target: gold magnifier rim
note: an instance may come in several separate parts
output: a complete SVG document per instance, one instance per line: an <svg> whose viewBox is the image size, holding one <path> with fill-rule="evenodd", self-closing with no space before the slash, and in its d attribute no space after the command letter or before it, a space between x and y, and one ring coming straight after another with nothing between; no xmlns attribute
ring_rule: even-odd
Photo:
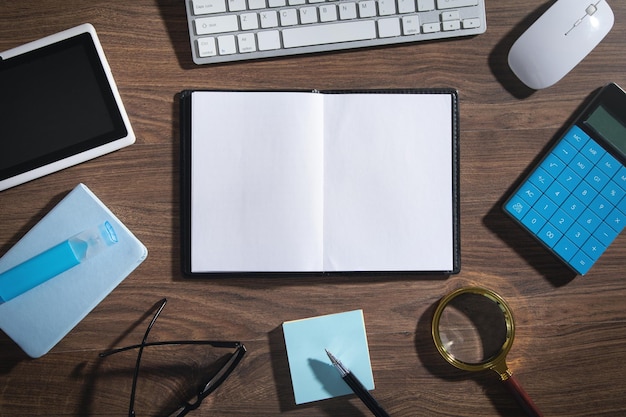
<svg viewBox="0 0 626 417"><path fill-rule="evenodd" d="M471 286L460 288L443 297L439 302L433 316L432 325L432 335L436 348L444 359L451 364L460 369L468 371L479 371L488 369L492 369L501 374L503 380L508 372L505 362L506 356L511 348L514 339L515 331L514 319L510 307L502 297L493 291L482 287ZM478 294L487 297L498 305L502 311L504 316L506 327L506 338L500 350L495 354L483 362L477 363L470 363L459 360L449 353L445 348L440 335L439 326L442 313L452 300L461 295L466 293Z"/></svg>

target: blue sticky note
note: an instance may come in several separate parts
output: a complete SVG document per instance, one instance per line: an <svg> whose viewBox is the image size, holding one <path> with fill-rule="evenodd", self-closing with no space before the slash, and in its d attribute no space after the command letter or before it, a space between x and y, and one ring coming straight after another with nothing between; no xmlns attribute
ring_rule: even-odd
<svg viewBox="0 0 626 417"><path fill-rule="evenodd" d="M342 379L326 354L326 349L335 355L360 381L369 390L374 389L374 383L362 309L352 311L284 322L283 330L296 405L349 394L353 392Z"/></svg>

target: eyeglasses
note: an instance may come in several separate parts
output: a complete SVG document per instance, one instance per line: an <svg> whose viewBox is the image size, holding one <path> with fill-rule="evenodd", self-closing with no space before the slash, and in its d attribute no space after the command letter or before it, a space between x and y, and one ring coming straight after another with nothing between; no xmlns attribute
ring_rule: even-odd
<svg viewBox="0 0 626 417"><path fill-rule="evenodd" d="M188 402L183 402L170 416L182 417L199 407L202 401L220 386L228 377L233 371L246 353L246 348L242 343L233 341L199 341L191 340L147 342L148 335L167 302L167 298L164 298L155 305L156 311L146 330L141 343L121 348L113 349L102 352L98 355L102 358L122 352L139 348L135 366L131 391L129 410L128 415L131 417L136 416L134 408L136 390L140 364L144 348L151 346L178 345L207 345L219 348L233 348L235 349L218 371L216 372L202 383L194 399Z"/></svg>

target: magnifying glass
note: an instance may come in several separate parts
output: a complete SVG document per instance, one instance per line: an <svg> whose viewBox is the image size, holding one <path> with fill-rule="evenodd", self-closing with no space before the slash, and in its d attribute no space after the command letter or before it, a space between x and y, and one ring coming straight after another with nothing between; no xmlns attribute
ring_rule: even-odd
<svg viewBox="0 0 626 417"><path fill-rule="evenodd" d="M515 330L513 317L509 306L499 295L490 290L478 287L464 287L451 293L441 299L434 313L432 324L432 336L437 349L446 361L460 369L468 371L492 370L498 373L502 381L528 415L541 417L542 414L514 377L506 364L506 356L512 346Z"/></svg>

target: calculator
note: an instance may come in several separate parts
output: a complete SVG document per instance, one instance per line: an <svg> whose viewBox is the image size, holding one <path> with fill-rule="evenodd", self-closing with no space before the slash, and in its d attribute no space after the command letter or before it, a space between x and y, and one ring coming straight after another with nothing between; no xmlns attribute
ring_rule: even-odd
<svg viewBox="0 0 626 417"><path fill-rule="evenodd" d="M504 211L577 274L585 275L623 229L626 221L626 92L613 82L600 89L565 132L545 153L527 176L503 204Z"/></svg>

